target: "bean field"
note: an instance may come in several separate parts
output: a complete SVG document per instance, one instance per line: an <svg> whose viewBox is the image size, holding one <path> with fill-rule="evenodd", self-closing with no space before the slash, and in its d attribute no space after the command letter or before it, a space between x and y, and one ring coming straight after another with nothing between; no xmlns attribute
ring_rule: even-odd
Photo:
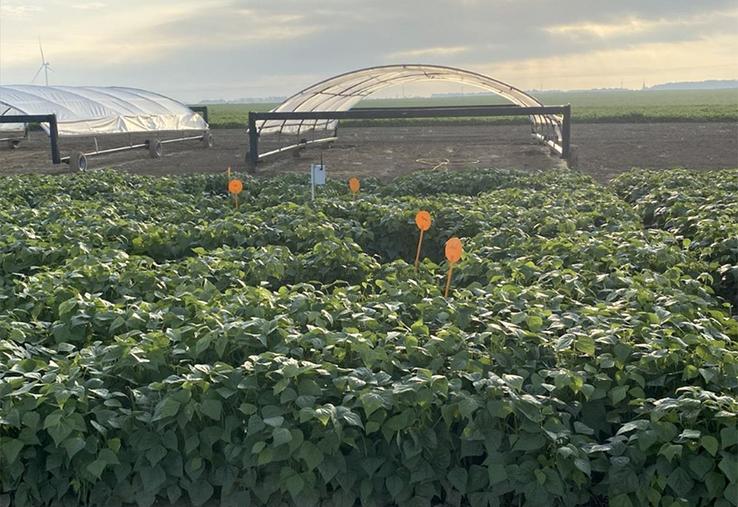
<svg viewBox="0 0 738 507"><path fill-rule="evenodd" d="M653 506L738 505L738 205L738 171L629 171L605 186L576 171L524 172L476 169L411 173L386 182L364 178L355 199L344 181L329 180L312 202L305 175L254 179L245 175L237 209L228 194L225 173L157 178L105 171L60 177L29 175L2 178L0 191L0 504L20 507L46 505L244 505ZM461 238L464 252L452 273L448 298L443 293L449 270L443 247L451 236ZM424 236L418 269L414 265L419 232L413 219L419 210L429 211L433 223Z"/></svg>

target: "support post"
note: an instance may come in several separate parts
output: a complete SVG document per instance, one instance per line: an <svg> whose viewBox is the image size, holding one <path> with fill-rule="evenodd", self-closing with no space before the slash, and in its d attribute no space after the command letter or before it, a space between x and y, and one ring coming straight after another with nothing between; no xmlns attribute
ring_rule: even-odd
<svg viewBox="0 0 738 507"><path fill-rule="evenodd" d="M571 128L571 106L567 104L563 109L562 134L562 141L561 139L562 147L562 159L568 160L570 156Z"/></svg>
<svg viewBox="0 0 738 507"><path fill-rule="evenodd" d="M49 116L49 131L51 152L52 164L61 164L61 157L59 148L58 137L59 139L57 119L55 114Z"/></svg>
<svg viewBox="0 0 738 507"><path fill-rule="evenodd" d="M259 159L258 142L259 134L256 127L256 120L253 112L249 112L248 122L249 140L249 145L248 158L247 162L252 170L255 171Z"/></svg>

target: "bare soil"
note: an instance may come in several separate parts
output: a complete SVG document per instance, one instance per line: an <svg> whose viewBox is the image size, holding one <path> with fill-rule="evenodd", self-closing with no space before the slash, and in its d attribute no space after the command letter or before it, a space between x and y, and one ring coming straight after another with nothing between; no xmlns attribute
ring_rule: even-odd
<svg viewBox="0 0 738 507"><path fill-rule="evenodd" d="M387 178L424 168L443 167L454 169L477 167L532 169L548 169L562 165L562 161L531 139L527 125L482 125L478 126L429 126L349 128L340 128L338 141L329 149L314 148L303 151L298 157L286 154L259 166L258 175L307 170L310 163L320 161L321 154L331 176L341 178L353 175ZM738 167L738 123L574 124L571 141L577 146L578 167L603 182L632 167L653 168L682 167L700 169ZM143 174L158 175L224 171L229 165L235 170L244 170L247 147L246 132L239 130L213 130L215 146L208 150L198 140L164 145L162 159L151 159L145 149L90 158L90 169L108 167ZM61 173L69 171L68 165L54 166L50 163L48 138L41 132L33 132L30 140L22 142L16 150L0 147L0 174L39 173ZM90 138L62 139L61 146L63 156L75 151L93 151L95 141ZM99 137L100 149L143 141L145 136L123 136ZM262 144L265 150L274 145L265 137Z"/></svg>

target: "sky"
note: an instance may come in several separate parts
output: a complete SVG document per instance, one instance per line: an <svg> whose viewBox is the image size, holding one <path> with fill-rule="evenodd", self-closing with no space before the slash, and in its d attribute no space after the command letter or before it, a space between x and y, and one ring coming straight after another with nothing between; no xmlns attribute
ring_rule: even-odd
<svg viewBox="0 0 738 507"><path fill-rule="evenodd" d="M79 85L125 85L153 90L189 102L220 98L285 96L336 74L369 66L402 63L425 63L455 66L483 73L524 89L580 89L614 87L638 88L664 82L738 78L738 2L732 0L183 0L0 0L0 84L29 84L40 65L39 37L53 72L49 73L50 84ZM436 91L472 91L452 84ZM402 93L423 93L423 87Z"/></svg>

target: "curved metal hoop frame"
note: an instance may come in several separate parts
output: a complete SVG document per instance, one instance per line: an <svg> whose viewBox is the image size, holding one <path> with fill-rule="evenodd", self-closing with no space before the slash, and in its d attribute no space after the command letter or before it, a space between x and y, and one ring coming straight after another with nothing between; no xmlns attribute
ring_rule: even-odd
<svg viewBox="0 0 738 507"><path fill-rule="evenodd" d="M486 75L458 68L434 65L413 64L370 67L338 75L315 84L291 96L270 112L291 112L348 111L365 98L385 88L405 83L434 80L459 83L489 91L520 107L536 107L544 105L534 97L515 87ZM259 134L298 134L311 131L335 129L337 120L298 119L300 120L262 120L255 125ZM533 133L557 143L561 143L561 128L563 119L560 114L530 115Z"/></svg>

